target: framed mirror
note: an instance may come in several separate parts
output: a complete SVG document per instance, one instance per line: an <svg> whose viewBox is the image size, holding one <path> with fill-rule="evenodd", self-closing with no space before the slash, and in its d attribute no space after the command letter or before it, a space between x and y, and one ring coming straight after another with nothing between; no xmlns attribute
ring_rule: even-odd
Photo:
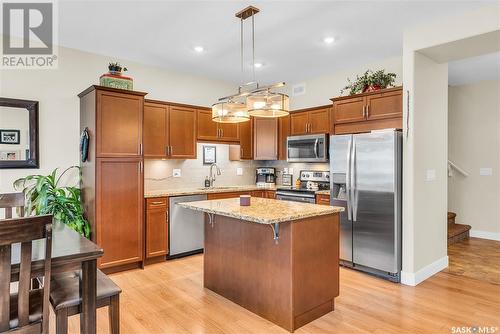
<svg viewBox="0 0 500 334"><path fill-rule="evenodd" d="M38 101L14 99L0 97L0 169L27 168L39 168L39 149L38 126Z"/></svg>

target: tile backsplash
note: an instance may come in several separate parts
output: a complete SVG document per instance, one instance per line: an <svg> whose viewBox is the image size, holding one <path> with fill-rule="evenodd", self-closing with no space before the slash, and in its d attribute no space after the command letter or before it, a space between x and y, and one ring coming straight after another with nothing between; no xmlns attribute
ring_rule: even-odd
<svg viewBox="0 0 500 334"><path fill-rule="evenodd" d="M221 175L216 177L215 186L227 186L250 185L255 184L255 169L258 167L275 167L277 171L277 183L281 185L281 176L284 168L293 168L294 182L299 176L300 170L329 170L329 163L289 163L285 161L229 161L229 145L225 144L197 143L197 159L175 160L145 160L145 191L149 191L171 189L196 188L203 187L205 178L209 175L209 165L203 165L203 146L206 145L216 146L216 156L217 164L221 170ZM180 177L172 177L173 169L180 169L181 173ZM237 175L237 168L242 168L243 175Z"/></svg>

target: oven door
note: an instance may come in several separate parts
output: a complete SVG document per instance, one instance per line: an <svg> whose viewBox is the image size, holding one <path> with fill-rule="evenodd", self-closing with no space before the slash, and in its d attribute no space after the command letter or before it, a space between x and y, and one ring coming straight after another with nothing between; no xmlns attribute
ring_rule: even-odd
<svg viewBox="0 0 500 334"><path fill-rule="evenodd" d="M288 192L279 192L279 190L276 194L276 199L278 200L282 200L298 202L309 203L315 204L315 196L312 194L308 194Z"/></svg>
<svg viewBox="0 0 500 334"><path fill-rule="evenodd" d="M287 137L287 162L324 162L328 161L327 137L325 133L318 135L292 136Z"/></svg>

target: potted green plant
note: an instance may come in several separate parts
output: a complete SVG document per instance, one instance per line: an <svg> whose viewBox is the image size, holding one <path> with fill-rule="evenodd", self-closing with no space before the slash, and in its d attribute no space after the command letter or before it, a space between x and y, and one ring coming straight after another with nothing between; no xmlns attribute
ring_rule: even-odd
<svg viewBox="0 0 500 334"><path fill-rule="evenodd" d="M26 213L29 215L35 215L52 214L55 219L62 222L89 239L90 235L90 226L84 215L83 206L81 202L81 190L75 186L60 186L62 176L71 170L78 170L80 176L80 166L72 166L64 170L57 178L57 168L50 175L30 175L19 179L14 182L14 188L18 190L22 189L27 201Z"/></svg>
<svg viewBox="0 0 500 334"><path fill-rule="evenodd" d="M127 69L126 67L122 67L118 62L111 62L110 64L109 62L108 68L109 72L114 75L121 75L123 70L123 72L127 71Z"/></svg>
<svg viewBox="0 0 500 334"><path fill-rule="evenodd" d="M349 91L349 95L351 95L383 89L393 86L395 81L396 75L395 73L385 73L385 70L379 70L375 72L367 69L361 76L357 75L355 80L353 83L348 77L348 84L341 91L341 96L345 91Z"/></svg>

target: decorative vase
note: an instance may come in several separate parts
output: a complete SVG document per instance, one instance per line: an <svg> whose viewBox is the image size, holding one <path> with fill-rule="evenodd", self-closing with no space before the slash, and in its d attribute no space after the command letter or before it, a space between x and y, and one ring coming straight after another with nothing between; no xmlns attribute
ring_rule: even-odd
<svg viewBox="0 0 500 334"><path fill-rule="evenodd" d="M377 91L382 89L382 87L378 85L368 85L370 86L366 86L363 90L363 93Z"/></svg>

